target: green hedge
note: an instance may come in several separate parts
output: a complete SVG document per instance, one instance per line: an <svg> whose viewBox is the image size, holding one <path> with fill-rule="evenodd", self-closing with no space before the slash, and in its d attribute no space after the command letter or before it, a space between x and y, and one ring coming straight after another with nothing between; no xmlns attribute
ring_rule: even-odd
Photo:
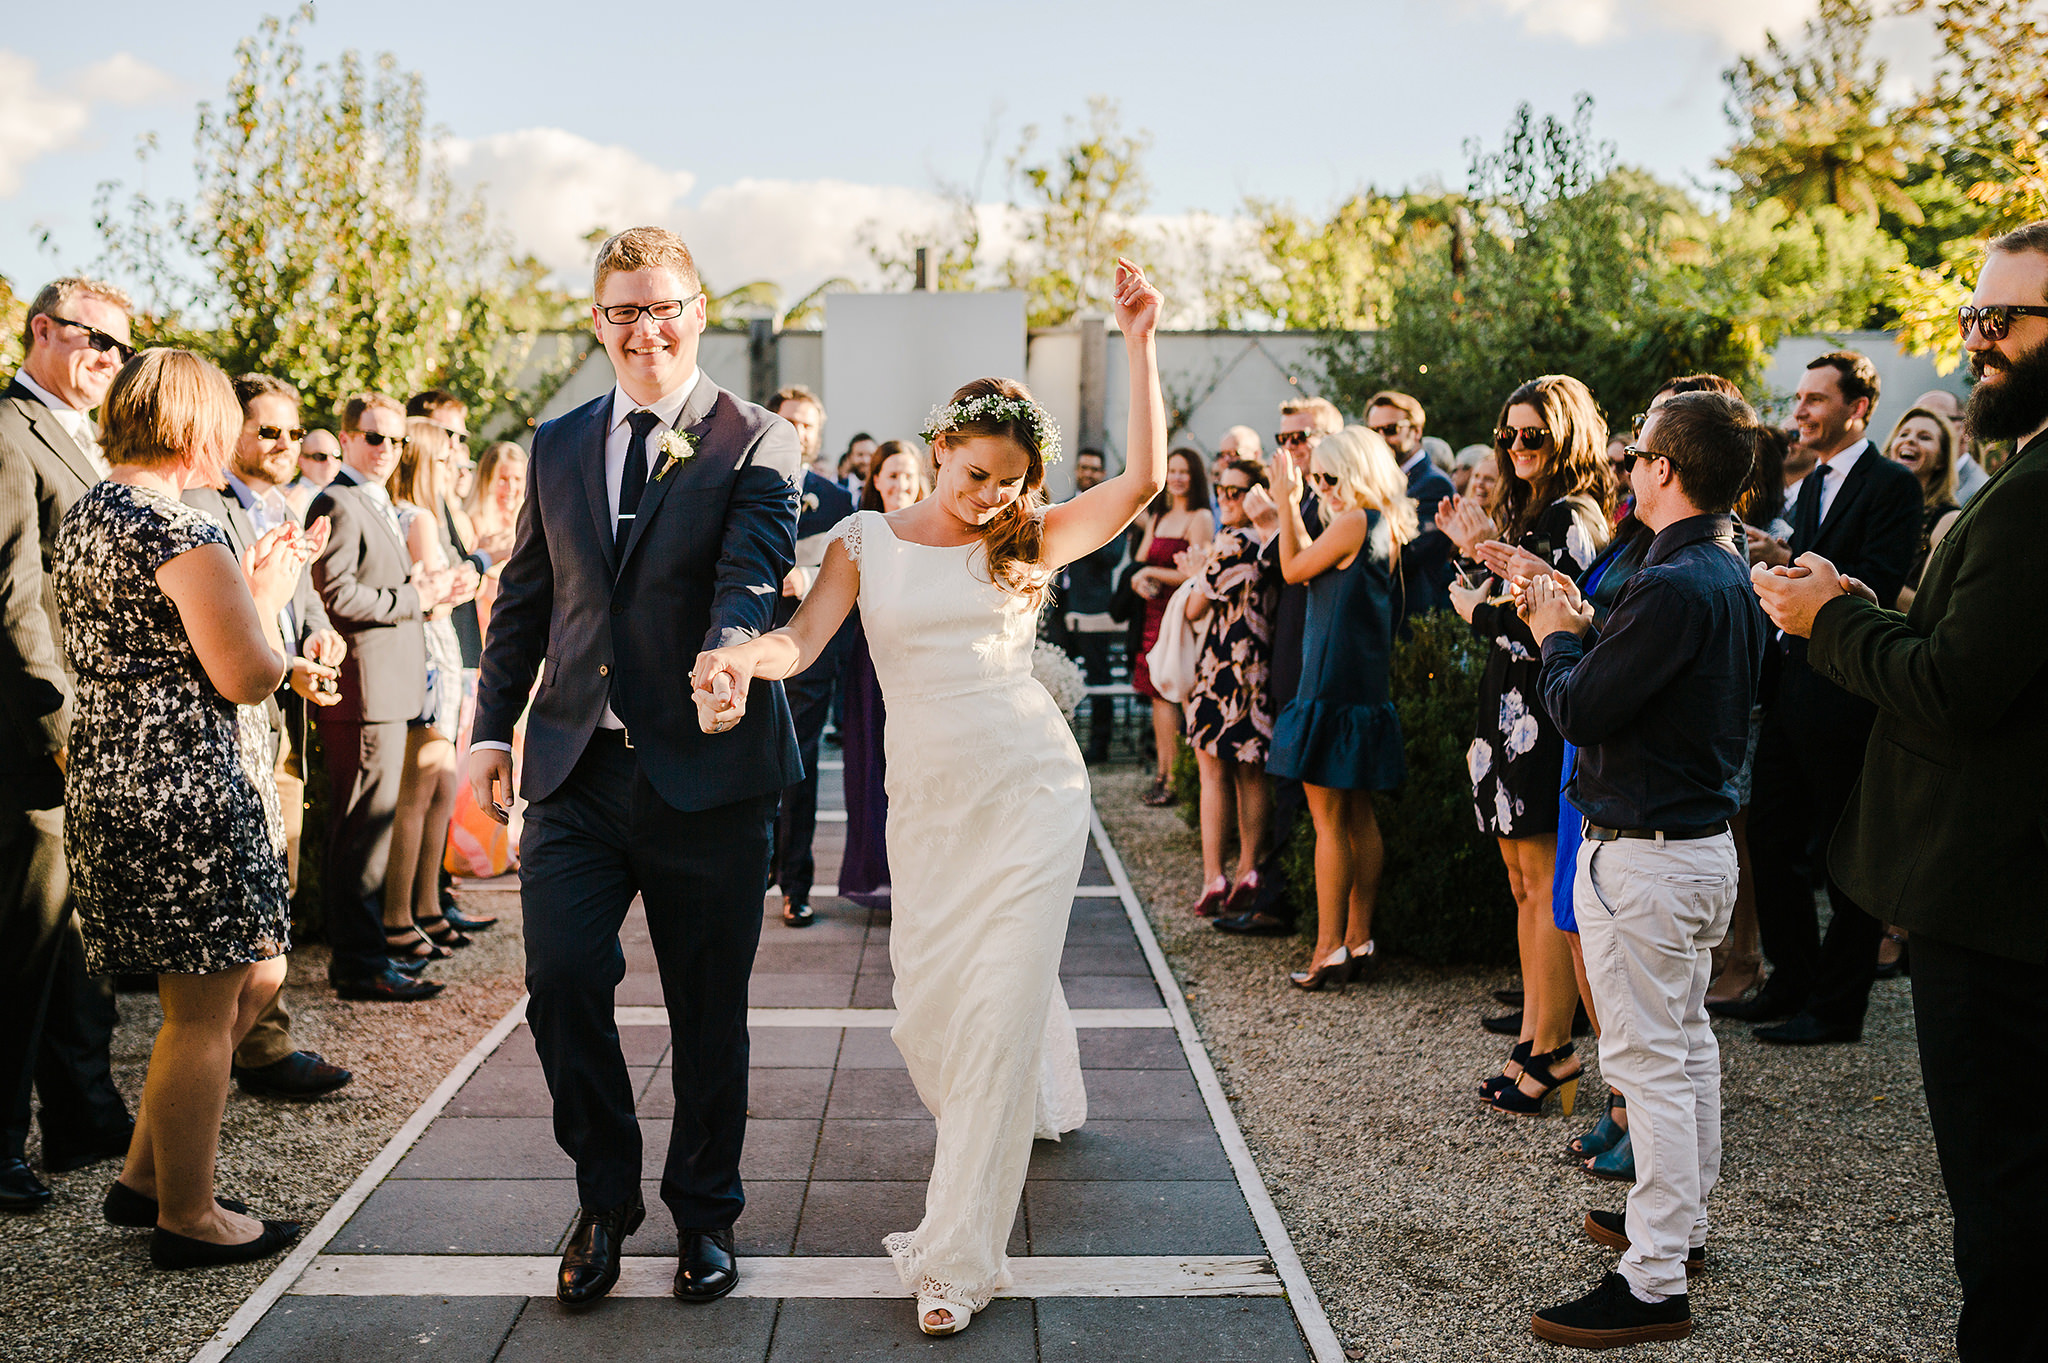
<svg viewBox="0 0 2048 1363"><path fill-rule="evenodd" d="M1412 637L1395 645L1389 684L1403 730L1408 779L1398 793L1374 797L1388 856L1375 923L1375 938L1382 949L1434 963L1513 961L1516 953L1516 912L1496 843L1477 829L1465 756L1475 730L1479 685L1488 651L1458 616L1445 610L1413 621ZM1283 859L1291 902L1303 931L1312 931L1315 920L1314 831L1305 814L1295 827ZM1183 740L1173 765L1172 778L1182 816L1190 828L1199 831L1199 780L1193 751Z"/></svg>

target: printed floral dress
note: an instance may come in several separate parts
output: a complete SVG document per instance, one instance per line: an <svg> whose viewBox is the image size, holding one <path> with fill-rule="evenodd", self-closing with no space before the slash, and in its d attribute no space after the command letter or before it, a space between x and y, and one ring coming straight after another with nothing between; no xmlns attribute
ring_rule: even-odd
<svg viewBox="0 0 2048 1363"><path fill-rule="evenodd" d="M1261 542L1246 529L1225 529L1219 532L1211 556L1195 590L1214 603L1197 665L1195 681L1187 711L1187 730L1191 745L1206 753L1247 763L1264 763L1269 752L1274 716L1267 682L1272 650L1273 594L1269 574L1260 573Z"/></svg>
<svg viewBox="0 0 2048 1363"><path fill-rule="evenodd" d="M157 584L155 574L166 561L207 544L229 545L224 527L205 513L150 490L104 480L85 494L66 516L58 537L53 571L68 655L78 676L66 785L66 852L91 973L208 974L289 951L289 905L283 824L274 783L270 732L262 706L238 706L215 691L194 652L176 607Z"/></svg>
<svg viewBox="0 0 2048 1363"><path fill-rule="evenodd" d="M1556 835L1564 743L1541 700L1541 647L1501 587L1493 598L1474 608L1473 632L1493 647L1481 683L1477 732L1467 752L1468 772L1473 787L1475 815L1480 831L1505 839ZM1519 545L1575 577L1592 564L1598 550L1587 529L1589 508L1561 498L1548 506Z"/></svg>

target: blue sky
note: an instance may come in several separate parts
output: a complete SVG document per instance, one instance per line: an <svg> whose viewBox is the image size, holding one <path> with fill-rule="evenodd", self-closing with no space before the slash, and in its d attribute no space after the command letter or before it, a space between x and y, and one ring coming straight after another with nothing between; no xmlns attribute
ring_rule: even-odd
<svg viewBox="0 0 2048 1363"><path fill-rule="evenodd" d="M932 213L935 179L972 180L992 118L999 151L983 195L1002 198L1001 158L1027 123L1053 134L1096 93L1119 99L1126 126L1150 131L1154 213L1230 215L1248 193L1321 209L1361 185L1462 184L1467 139L1496 142L1517 102L1563 114L1580 90L1597 100L1596 129L1627 160L1678 180L1707 178L1728 137L1719 73L1739 48L1759 44L1765 25L1796 31L1809 0L1439 0L1435 3L1147 4L1070 0L999 6L893 1L652 6L614 33L578 22L584 7L509 0L489 8L375 0L330 0L306 35L313 54L388 50L426 79L430 118L447 129L458 173L478 181L513 237L567 271L576 267L581 230L645 219L681 226L713 280L768 276L795 290L864 264L855 236L864 222L890 229ZM0 271L25 287L93 256L92 189L106 178L141 184L132 148L145 132L162 141L149 188L173 195L188 186L194 104L224 89L236 41L279 5L220 3L177 7L113 0L88 6L41 6L12 16L0 43Z"/></svg>

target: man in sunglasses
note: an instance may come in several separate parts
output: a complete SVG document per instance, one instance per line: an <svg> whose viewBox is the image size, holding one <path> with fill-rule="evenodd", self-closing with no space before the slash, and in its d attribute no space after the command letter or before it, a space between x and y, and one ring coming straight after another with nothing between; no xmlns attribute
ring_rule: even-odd
<svg viewBox="0 0 2048 1363"><path fill-rule="evenodd" d="M63 1173L121 1153L133 1125L111 1078L108 1047L116 1015L107 981L88 977L70 897L63 838L63 768L71 716L72 683L48 572L59 525L74 502L104 475L90 410L99 405L130 350L129 298L111 283L66 277L43 288L30 305L24 333L26 360L0 399L0 586L9 654L0 669L7 721L0 724L0 1013L0 1210L36 1211L53 1196L24 1161L33 1087L40 1094L44 1169Z"/></svg>
<svg viewBox="0 0 2048 1363"><path fill-rule="evenodd" d="M1438 505L1456 493L1450 478L1436 468L1424 447L1426 414L1420 401L1410 395L1390 390L1376 393L1367 404L1366 425L1385 440L1406 477L1408 495L1416 501L1419 533L1401 549L1405 599L1404 635L1409 621L1427 612L1448 609L1454 547L1448 536L1435 525Z"/></svg>
<svg viewBox="0 0 2048 1363"><path fill-rule="evenodd" d="M1971 302L1958 316L1976 382L1965 411L1972 442L2011 441L2018 447L1967 506L1932 558L1908 613L1880 608L1888 589L1855 581L1824 554L1806 554L1789 568L1751 574L1765 609L1788 635L1807 640L1811 668L1877 710L1862 777L1826 852L1830 869L1866 909L1911 931L1913 1005L1930 1123L1955 1220L1954 1257L1964 1296L1956 1346L1963 1362L2048 1357L2048 1321L2039 1308L2037 1248L2048 1209L2048 1091L2037 1081L2048 1053L2041 970L2048 957L2048 840L2043 837L2041 774L2048 765L2048 566L2042 528L2048 521L2048 222L2036 222L1992 241Z"/></svg>

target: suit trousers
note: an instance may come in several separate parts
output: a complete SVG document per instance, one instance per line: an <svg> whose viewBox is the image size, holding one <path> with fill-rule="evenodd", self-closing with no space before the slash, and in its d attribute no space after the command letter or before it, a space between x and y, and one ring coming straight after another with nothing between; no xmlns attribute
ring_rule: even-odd
<svg viewBox="0 0 2048 1363"><path fill-rule="evenodd" d="M774 878L786 899L793 903L809 903L815 877L814 843L818 797L820 747L834 694L840 689L842 671L829 656L804 674L784 682L804 772L804 778L782 790L775 832Z"/></svg>
<svg viewBox="0 0 2048 1363"><path fill-rule="evenodd" d="M97 1147L126 1131L130 1117L111 1075L109 1042L118 1017L108 980L87 975L83 943L71 901L61 810L0 810L0 1093L7 1105L0 1117L0 1158L22 1158L31 1118L32 1094L39 1095L45 1151Z"/></svg>
<svg viewBox="0 0 2048 1363"><path fill-rule="evenodd" d="M1736 895L1738 868L1732 836L1725 832L1715 838L1680 841L1633 839L1581 843L1573 899L1594 1006L1603 1022L1599 1051L1603 1074L1626 1099L1637 1178L1627 1202L1626 1227L1630 1245L1617 1269L1638 1292L1669 1296L1685 1294L1687 1249L1705 1244L1709 1227L1706 1206L1721 1164L1721 1080L1718 1046L1704 1007L1713 947L1725 937Z"/></svg>
<svg viewBox="0 0 2048 1363"><path fill-rule="evenodd" d="M1810 727L1797 710L1788 715L1783 709L1767 713L1756 755L1748 836L1754 874L1761 945L1773 968L1768 989L1829 1027L1860 1033L1875 977L1877 950L1884 926L1858 906L1827 873L1824 880L1834 915L1823 941L1811 885L1799 866L1825 867L1827 844L1846 809L1860 771L1869 728L1867 723L1839 729Z"/></svg>
<svg viewBox="0 0 2048 1363"><path fill-rule="evenodd" d="M1067 632L1064 647L1083 669L1086 682L1091 686L1108 685L1111 680L1111 644L1115 634L1104 632ZM1113 726L1115 697L1097 694L1089 699L1090 719L1088 753L1090 760L1107 760Z"/></svg>
<svg viewBox="0 0 2048 1363"><path fill-rule="evenodd" d="M575 1164L583 1208L606 1212L631 1201L639 1190L643 1143L614 1015L615 992L626 970L619 932L636 893L641 897L671 1027L675 1111L660 1189L679 1229L724 1229L737 1219L745 1203L739 1167L745 1132L749 1049L746 991L762 924L775 796L774 792L701 811L677 811L657 794L619 732L599 729L562 787L528 808L521 847L521 881L529 995L528 1018L553 1101L555 1138Z"/></svg>
<svg viewBox="0 0 2048 1363"><path fill-rule="evenodd" d="M1912 994L1924 1085L1942 1175L1954 1217L1954 1264L1964 1292L1956 1345L1961 1363L2041 1363L2048 1358L2048 1317L2039 1310L2037 1258L2041 1229L2048 1216L2048 1092L2032 1079L2048 1061L2048 1001L2040 987L2041 967L1942 942L1916 932L1912 942Z"/></svg>
<svg viewBox="0 0 2048 1363"><path fill-rule="evenodd" d="M365 723L324 719L318 722L330 787L329 834L323 884L327 939L331 948L330 979L337 981L366 979L389 967L383 928L383 891L404 765L408 725L403 721Z"/></svg>

